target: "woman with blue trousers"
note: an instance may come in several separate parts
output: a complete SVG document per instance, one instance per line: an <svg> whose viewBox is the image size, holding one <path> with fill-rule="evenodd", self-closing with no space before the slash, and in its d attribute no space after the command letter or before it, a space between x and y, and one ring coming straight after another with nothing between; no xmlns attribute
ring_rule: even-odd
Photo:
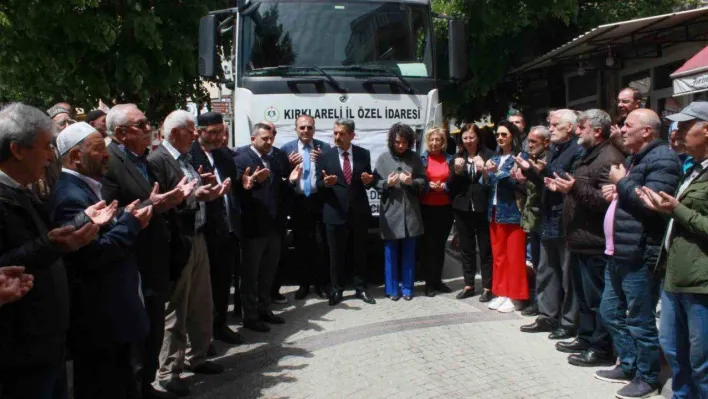
<svg viewBox="0 0 708 399"><path fill-rule="evenodd" d="M384 241L385 263L385 290L388 297L396 302L402 295L405 300L411 300L413 296L415 261L415 239L424 232L419 202L419 197L427 184L425 169L420 158L412 149L415 138L413 129L407 125L399 123L392 125L388 135L388 143L389 151L379 157L375 166L375 185L380 194L380 224L381 236Z"/></svg>

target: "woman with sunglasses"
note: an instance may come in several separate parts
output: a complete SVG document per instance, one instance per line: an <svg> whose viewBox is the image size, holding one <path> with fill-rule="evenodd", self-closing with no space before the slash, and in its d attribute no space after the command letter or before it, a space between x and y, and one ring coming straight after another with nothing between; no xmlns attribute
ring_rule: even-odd
<svg viewBox="0 0 708 399"><path fill-rule="evenodd" d="M477 247L479 247L480 265L482 280L482 291L479 302L488 302L493 299L492 288L492 259L488 220L487 219L490 186L488 177L484 173L484 164L494 156L494 152L486 148L481 132L477 125L473 123L467 123L463 128L460 134L459 152L450 164L449 194L452 199L452 206L462 262L462 266L465 286L457 295L457 299L464 299L475 295L475 278L477 270Z"/></svg>
<svg viewBox="0 0 708 399"><path fill-rule="evenodd" d="M519 151L520 145L519 139L520 133L517 127L511 122L504 120L499 123L495 134L498 146L498 152L485 165L485 172L489 176L491 187L488 214L493 260L492 293L498 297L489 303L489 308L505 313L515 311L515 301L526 301L529 296L525 263L526 253L526 234L520 226L521 214L517 199L517 194L521 188L511 176L510 171L515 164L514 155ZM520 153L524 160L529 156L525 153Z"/></svg>

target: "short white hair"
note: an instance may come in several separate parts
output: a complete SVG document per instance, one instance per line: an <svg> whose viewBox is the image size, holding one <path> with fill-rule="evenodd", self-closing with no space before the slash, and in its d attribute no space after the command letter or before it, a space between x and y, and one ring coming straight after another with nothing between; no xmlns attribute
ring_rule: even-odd
<svg viewBox="0 0 708 399"><path fill-rule="evenodd" d="M569 123L572 125L572 129L575 130L577 123L577 114L575 111L568 109L560 109L553 112L552 116L558 118L560 123Z"/></svg>
<svg viewBox="0 0 708 399"><path fill-rule="evenodd" d="M113 136L115 135L115 130L119 127L124 126L128 124L128 120L127 115L130 110L134 109L138 109L135 104L118 104L111 108L107 114L106 119L107 131L108 135Z"/></svg>
<svg viewBox="0 0 708 399"><path fill-rule="evenodd" d="M187 127L190 122L196 126L197 122L196 117L188 111L182 110L177 110L170 113L165 119L163 125L163 133L165 141L170 139L172 130Z"/></svg>

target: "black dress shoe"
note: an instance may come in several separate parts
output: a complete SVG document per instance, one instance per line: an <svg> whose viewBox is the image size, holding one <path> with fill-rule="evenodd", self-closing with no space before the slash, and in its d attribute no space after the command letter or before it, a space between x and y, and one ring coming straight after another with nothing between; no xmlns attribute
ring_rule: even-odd
<svg viewBox="0 0 708 399"><path fill-rule="evenodd" d="M392 295L387 295L387 297L393 301L397 301L401 299L401 296L400 295L396 295L390 296Z"/></svg>
<svg viewBox="0 0 708 399"><path fill-rule="evenodd" d="M159 381L158 383L160 387L163 390L179 397L184 397L190 395L190 390L186 383L178 377L175 377L165 381Z"/></svg>
<svg viewBox="0 0 708 399"><path fill-rule="evenodd" d="M332 292L329 298L329 306L334 306L341 302L343 298L342 293L341 291L334 291L336 292Z"/></svg>
<svg viewBox="0 0 708 399"><path fill-rule="evenodd" d="M300 286L293 297L297 300L301 300L305 299L309 292L309 286Z"/></svg>
<svg viewBox="0 0 708 399"><path fill-rule="evenodd" d="M425 295L428 297L435 297L437 294L437 290L433 287L427 284L426 283L425 290Z"/></svg>
<svg viewBox="0 0 708 399"><path fill-rule="evenodd" d="M370 304L374 304L376 303L375 299L370 296L366 291L357 291L355 297L356 295L356 298L360 299L366 303Z"/></svg>
<svg viewBox="0 0 708 399"><path fill-rule="evenodd" d="M555 340L560 340L565 339L572 338L575 336L575 332L569 329L562 327L560 327L556 329L548 336L548 339Z"/></svg>
<svg viewBox="0 0 708 399"><path fill-rule="evenodd" d="M568 342L558 342L554 345L558 351L566 353L581 353L585 351L589 348L589 344L585 341L576 338L575 340Z"/></svg>
<svg viewBox="0 0 708 399"><path fill-rule="evenodd" d="M480 294L479 301L481 303L485 303L490 301L495 298L495 295L490 291L492 290L485 289L481 295Z"/></svg>
<svg viewBox="0 0 708 399"><path fill-rule="evenodd" d="M405 301L411 301L413 298L413 296L411 295L404 295L403 298Z"/></svg>
<svg viewBox="0 0 708 399"><path fill-rule="evenodd" d="M590 348L582 353L569 355L568 359L568 363L572 365L583 367L610 366L614 365L616 360L610 352L602 352L594 348Z"/></svg>
<svg viewBox="0 0 708 399"><path fill-rule="evenodd" d="M213 335L214 339L228 344L235 345L239 345L244 343L244 339L239 333L232 330L226 325L222 325L220 326L215 326L214 328Z"/></svg>
<svg viewBox="0 0 708 399"><path fill-rule="evenodd" d="M324 299L328 298L328 296L325 289L323 287L317 286L315 288L315 292L318 297L322 299Z"/></svg>
<svg viewBox="0 0 708 399"><path fill-rule="evenodd" d="M285 324L285 319L270 312L271 313L262 314L260 317L261 321L271 324Z"/></svg>
<svg viewBox="0 0 708 399"><path fill-rule="evenodd" d="M452 293L452 289L444 283L442 281L437 284L436 283L436 287L439 292L446 293Z"/></svg>
<svg viewBox="0 0 708 399"><path fill-rule="evenodd" d="M542 320L537 319L534 323L527 325L521 326L520 329L521 332L532 333L546 332L550 332L554 331L555 326L547 319L540 319Z"/></svg>
<svg viewBox="0 0 708 399"><path fill-rule="evenodd" d="M522 316L538 316L539 314L538 306L534 303L526 308L521 313Z"/></svg>
<svg viewBox="0 0 708 399"><path fill-rule="evenodd" d="M223 373L224 369L221 365L210 361L206 361L192 367L188 367L188 370L196 374L205 374L214 375Z"/></svg>
<svg viewBox="0 0 708 399"><path fill-rule="evenodd" d="M250 322L245 322L243 323L243 327L250 330L258 332L268 332L270 331L270 327L266 324L260 321L248 321Z"/></svg>
<svg viewBox="0 0 708 399"><path fill-rule="evenodd" d="M463 289L456 295L456 299L465 299L473 296L476 294L474 289Z"/></svg>

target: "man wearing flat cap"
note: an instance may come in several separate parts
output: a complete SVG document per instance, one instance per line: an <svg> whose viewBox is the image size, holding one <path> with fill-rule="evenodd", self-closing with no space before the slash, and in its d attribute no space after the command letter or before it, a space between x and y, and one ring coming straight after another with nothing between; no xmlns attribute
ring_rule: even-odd
<svg viewBox="0 0 708 399"><path fill-rule="evenodd" d="M137 201L119 210L115 201L108 205L102 199L100 180L107 169L109 157L103 138L97 130L85 122L78 122L64 129L57 138L57 148L61 157L62 170L49 201L51 224L57 227L72 225L78 228L91 221L100 226L98 238L85 247L64 257L71 290L71 311L67 342L74 359L74 398L131 398L137 388L132 377L131 356L131 343L144 339L148 332L149 326L141 294L141 284L133 246L140 230L148 224L152 214L152 206L141 206ZM99 208L93 216L83 211L94 203Z"/></svg>
<svg viewBox="0 0 708 399"><path fill-rule="evenodd" d="M206 203L206 220L204 231L210 263L210 273L214 308L213 339L232 344L239 344L243 342L242 337L227 326L226 319L230 289L234 269L240 262L239 238L240 232L240 207L237 197L230 190L222 199ZM196 170L212 174L219 184L229 177L233 181L237 181L236 165L228 150L221 147L226 133L222 115L216 112L208 112L198 116L198 138L192 145L190 150L192 167ZM239 295L238 288L234 295ZM240 312L239 308L234 312Z"/></svg>
<svg viewBox="0 0 708 399"><path fill-rule="evenodd" d="M670 219L661 247L656 272L665 272L664 284L661 300L662 309L660 317L659 339L666 358L672 370L672 388L675 398L708 398L708 327L704 321L708 318L708 249L706 242L708 238L708 160L708 102L700 101L692 103L677 114L671 115L666 118L678 123L676 139L685 142L685 153L693 158L694 163L686 172L676 192L662 192L644 187L636 191L648 209L668 215Z"/></svg>

